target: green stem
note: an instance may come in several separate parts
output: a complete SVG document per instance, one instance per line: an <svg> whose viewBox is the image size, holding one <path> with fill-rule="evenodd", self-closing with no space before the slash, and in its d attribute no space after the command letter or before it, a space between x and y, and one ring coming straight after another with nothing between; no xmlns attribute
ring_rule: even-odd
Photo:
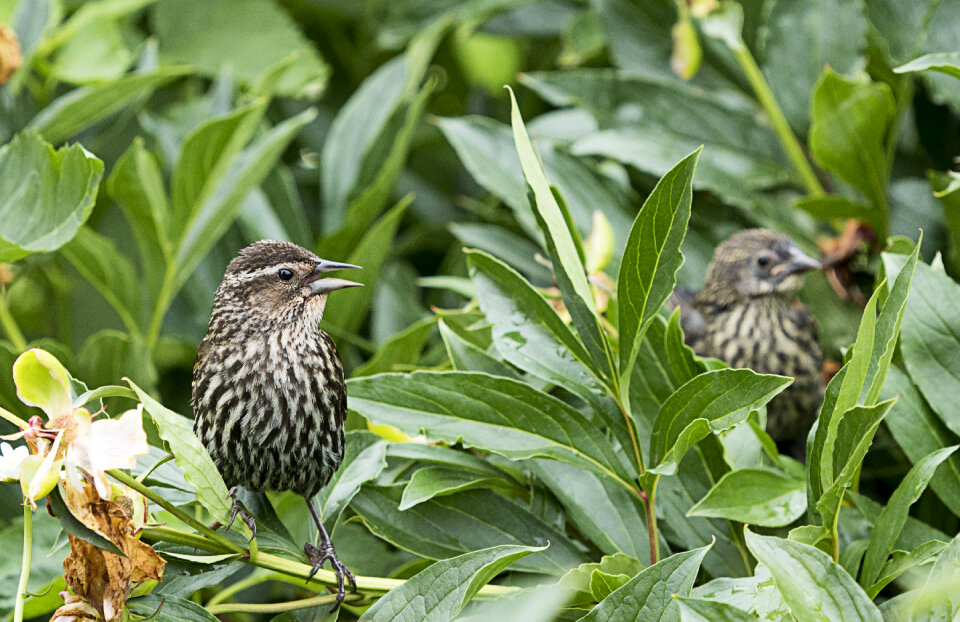
<svg viewBox="0 0 960 622"><path fill-rule="evenodd" d="M209 539L214 541L229 552L244 554L248 554L247 550L214 531L193 517L184 512L136 479L116 468L106 471L111 477L137 491L201 533Z"/></svg>
<svg viewBox="0 0 960 622"><path fill-rule="evenodd" d="M209 609L214 606L224 602L236 594L247 589L268 581L274 580L278 577L283 576L278 573L273 573L254 571L251 575L232 584L227 587L222 589L207 602L205 608Z"/></svg>
<svg viewBox="0 0 960 622"><path fill-rule="evenodd" d="M15 425L21 430L28 428L29 424L12 413L1 407L0 408L0 418L6 419L6 420Z"/></svg>
<svg viewBox="0 0 960 622"><path fill-rule="evenodd" d="M22 622L27 591L27 587L32 560L32 518L33 512L28 504L24 504L23 547L23 551L21 573L16 595L14 616L12 622Z"/></svg>
<svg viewBox="0 0 960 622"><path fill-rule="evenodd" d="M309 588L337 586L337 578L333 572L321 569L308 581L312 569L310 565L283 558L275 555L260 552L255 560L245 557L239 559L245 563L302 579L304 586ZM226 549L221 545L207 538L168 527L145 527L143 531L143 540L149 543L166 542L187 546L213 553L234 552ZM375 577L357 576L356 580L358 591L370 595L381 595L405 583L404 580ZM509 586L486 585L477 593L477 597L492 598L514 594L521 588Z"/></svg>
<svg viewBox="0 0 960 622"><path fill-rule="evenodd" d="M169 461L174 459L174 454L168 454L158 460L150 467L138 476L136 479L139 482L144 482L147 477L163 464Z"/></svg>
<svg viewBox="0 0 960 622"><path fill-rule="evenodd" d="M754 92L770 119L783 149L801 178L808 193L816 195L824 194L824 190L804 152L798 140L792 131L786 118L755 60L744 42L740 40L738 45L731 48Z"/></svg>
<svg viewBox="0 0 960 622"><path fill-rule="evenodd" d="M177 272L176 267L173 263L168 263L154 309L153 315L145 339L145 346L149 351L153 351L159 338L159 334L162 326L162 322L174 293L174 284Z"/></svg>
<svg viewBox="0 0 960 622"><path fill-rule="evenodd" d="M646 513L646 518L648 530L651 561L651 565L658 563L660 557L659 542L655 508L655 498L656 490L660 475L653 477L653 482L648 491L641 491L640 497L644 502Z"/></svg>
<svg viewBox="0 0 960 622"><path fill-rule="evenodd" d="M7 336L12 343L17 352L22 352L27 350L27 343L9 308L6 287L0 290L0 321Z"/></svg>
<svg viewBox="0 0 960 622"><path fill-rule="evenodd" d="M337 597L334 593L294 601L266 604L242 603L229 603L204 607L208 612L214 615L233 613L258 613L273 614L300 609L333 604ZM357 594L346 594L343 603L352 603L362 600L364 596Z"/></svg>

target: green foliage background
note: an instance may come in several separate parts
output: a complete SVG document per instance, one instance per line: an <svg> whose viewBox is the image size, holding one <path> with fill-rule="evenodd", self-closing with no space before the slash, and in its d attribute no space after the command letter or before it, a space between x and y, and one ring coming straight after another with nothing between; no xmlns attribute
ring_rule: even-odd
<svg viewBox="0 0 960 622"><path fill-rule="evenodd" d="M957 444L960 391L960 179L949 173L960 146L960 2L759 0L734 3L610 0L341 1L337 0L0 0L0 19L17 33L25 63L0 90L0 260L10 262L11 277L0 298L0 371L28 346L48 349L86 386L119 385L126 376L171 410L189 416L190 373L220 275L240 247L261 238L289 239L332 259L361 264L363 287L332 295L322 325L336 340L351 382L347 463L319 501L343 559L360 575L365 600L344 607L342 619L486 619L526 610L525 619L635 619L642 603L668 619L853 619L952 619L960 606L938 579L957 576L960 459L945 449ZM762 431L763 405L785 385L783 379L721 368L684 348L677 319L660 309L675 284L698 288L716 244L741 227L766 226L788 233L808 252L852 217L871 225L877 243L846 266L854 301L841 300L822 274L810 275L802 295L819 319L827 356L847 364L833 381L804 466L779 454ZM311 594L292 569L246 564L214 547L205 559L171 558L164 583L129 605L147 615L165 598L170 616L207 620L236 602L283 603ZM310 534L300 499L273 493L248 500L263 525L259 547L292 561ZM41 616L58 606L63 539L54 520L38 514L31 591L27 614ZM164 464L146 481L157 494L191 515L220 515L218 490L196 488L181 462ZM17 487L0 485L0 538L12 550L21 538ZM153 403L155 459L177 446L166 409ZM19 556L0 559L0 612L12 607ZM0 404L27 418L9 375L0 373ZM189 553L198 542L152 536L161 552ZM437 598L449 596L428 618L416 598ZM410 579L384 598L383 578ZM157 517L190 532L174 515L153 505ZM280 617L322 618L314 607ZM112 415L130 404L116 396L107 400Z"/></svg>

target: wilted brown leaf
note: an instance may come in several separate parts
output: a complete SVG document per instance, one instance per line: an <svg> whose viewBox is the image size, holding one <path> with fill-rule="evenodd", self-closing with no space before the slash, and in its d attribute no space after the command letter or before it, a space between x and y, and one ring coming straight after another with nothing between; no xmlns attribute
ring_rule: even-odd
<svg viewBox="0 0 960 622"><path fill-rule="evenodd" d="M120 619L132 583L160 579L165 562L151 547L136 537L137 529L130 517L120 504L110 500L101 499L93 487L86 484L81 491L68 485L66 489L66 503L75 517L88 527L97 531L113 542L125 553L126 557L103 550L71 535L69 537L71 552L64 562L65 578L67 584L74 593L89 602L107 622Z"/></svg>

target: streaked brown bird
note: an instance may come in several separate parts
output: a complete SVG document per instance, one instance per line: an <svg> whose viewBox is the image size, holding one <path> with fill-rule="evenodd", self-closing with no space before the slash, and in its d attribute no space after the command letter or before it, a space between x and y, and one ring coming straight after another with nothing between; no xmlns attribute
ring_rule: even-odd
<svg viewBox="0 0 960 622"><path fill-rule="evenodd" d="M812 314L794 295L802 286L804 273L821 267L819 262L804 254L788 236L762 228L737 232L718 247L709 266L703 289L696 296L680 291L675 292L674 303L681 307L681 321L687 344L698 354L720 359L732 367L749 368L757 372L793 376L794 382L767 405L767 430L774 439L781 442L793 441L800 448L823 400L824 384L821 374L823 353L818 341L818 325Z"/></svg>
<svg viewBox="0 0 960 622"><path fill-rule="evenodd" d="M236 496L238 485L254 491L289 490L303 495L321 537L320 548L308 542L303 549L313 567L311 577L329 560L338 580L337 608L344 598L344 578L356 589L354 576L338 558L312 499L339 467L343 459L346 394L343 371L334 341L318 327L329 292L361 284L337 278L322 278L325 272L360 266L323 260L297 244L266 239L244 248L230 263L215 296L208 332L199 347L193 373L192 403L195 414L194 431L205 445L234 498L231 523L239 513L255 534L255 521L243 511Z"/></svg>

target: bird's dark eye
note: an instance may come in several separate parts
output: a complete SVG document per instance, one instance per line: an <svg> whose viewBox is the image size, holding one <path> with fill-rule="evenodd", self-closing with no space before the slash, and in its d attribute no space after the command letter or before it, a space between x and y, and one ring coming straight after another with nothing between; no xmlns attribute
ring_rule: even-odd
<svg viewBox="0 0 960 622"><path fill-rule="evenodd" d="M762 268L767 267L770 263L770 258L765 255L760 255L756 260L757 265Z"/></svg>
<svg viewBox="0 0 960 622"><path fill-rule="evenodd" d="M283 281L288 281L293 278L294 272L287 268L281 268L278 272L278 278Z"/></svg>

